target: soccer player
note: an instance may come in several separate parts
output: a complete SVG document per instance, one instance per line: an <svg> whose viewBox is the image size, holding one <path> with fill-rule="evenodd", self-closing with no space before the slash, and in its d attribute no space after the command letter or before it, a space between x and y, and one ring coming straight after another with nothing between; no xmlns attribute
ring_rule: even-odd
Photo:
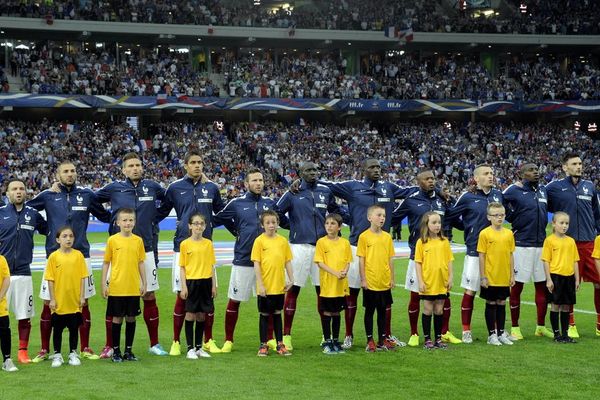
<svg viewBox="0 0 600 400"><path fill-rule="evenodd" d="M505 331L506 307L505 308L506 299L510 293L510 288L514 283L514 262L513 255L515 248L515 240L512 232L502 226L506 215L504 205L495 202L488 205L487 212L491 225L481 231L478 239L477 250L479 254L479 264L481 288L480 297L486 300L485 319L489 335L487 343L494 346L513 345L512 341Z"/></svg>
<svg viewBox="0 0 600 400"><path fill-rule="evenodd" d="M261 171L256 168L250 168L246 174L244 184L247 192L239 197L230 201L213 219L213 225L218 226L233 223L238 234L234 247L234 258L230 278L228 293L229 300L227 305L225 317L225 341L221 350L224 354L231 352L233 347L234 333L238 317L240 302L249 300L256 283L256 278L254 270L254 264L251 259L251 252L254 241L261 233L262 229L260 225L260 214L265 211L274 209L276 205L275 201L261 195L264 188L264 179Z"/></svg>
<svg viewBox="0 0 600 400"><path fill-rule="evenodd" d="M277 233L279 218L278 213L272 210L266 210L260 216L261 226L265 231L255 239L250 257L254 264L254 269L256 280L256 287L259 316L260 346L258 356L268 356L267 335L269 318L273 319L274 334L277 342L276 351L279 355L286 356L292 355L283 342L283 333L281 315L284 303L284 293L291 287L293 280L293 271L291 265L292 254L288 241L282 236ZM286 272L289 279L286 279Z"/></svg>
<svg viewBox="0 0 600 400"><path fill-rule="evenodd" d="M420 307L419 283L416 276L415 263L415 252L416 244L421 235L421 225L423 214L432 211L443 217L449 207L448 201L435 190L436 179L434 173L430 168L419 171L416 177L419 190L408 197L395 209L392 218L392 225L408 216L410 257L406 274L405 289L410 290L410 300L408 304L408 312L411 334L407 345L414 347L419 345L418 322ZM442 341L456 344L462 342L457 338L449 331L449 323L451 312L451 305L450 298L446 296L443 307Z"/></svg>
<svg viewBox="0 0 600 400"><path fill-rule="evenodd" d="M392 214L395 207L395 200L406 198L419 189L415 187L403 188L393 183L381 180L382 167L379 161L375 159L365 159L362 164L363 180L352 180L335 183L336 182L317 181L327 186L335 196L345 200L348 204L350 217L350 241L353 254L353 258L348 275L348 280L350 291L347 300L345 315L346 336L343 345L345 349L351 348L353 343L353 325L356 314L357 300L361 285L358 261L356 254L359 235L370 227L367 215L367 210L371 205L379 204L384 208L386 217L382 227L384 231L389 232L391 225ZM392 341L401 346L406 345L391 335L391 303L386 310L386 332Z"/></svg>
<svg viewBox="0 0 600 400"><path fill-rule="evenodd" d="M371 353L380 350L393 350L397 345L391 341L385 331L386 310L393 302L391 290L395 287L395 279L393 262L394 250L393 242L390 234L382 230L386 218L384 206L376 205L368 207L367 216L371 226L359 236L357 252L359 259L361 285L363 289L363 305L365 309L364 322L367 339L366 351ZM373 338L373 319L375 311L377 311L378 340L376 344Z"/></svg>
<svg viewBox="0 0 600 400"><path fill-rule="evenodd" d="M348 292L347 275L352 258L350 245L348 240L340 237L343 220L339 214L331 213L326 217L325 224L327 236L320 238L317 242L315 252L314 262L318 264L320 270L319 283L320 281L319 304L322 314L321 321L322 325L324 342L322 348L323 354L332 354L345 353L339 342L339 334L341 322L340 317L341 310L345 308L345 296Z"/></svg>
<svg viewBox="0 0 600 400"><path fill-rule="evenodd" d="M156 200L164 201L165 190L155 181L143 179L143 166L140 157L135 153L128 153L122 159L122 171L126 178L122 181L114 181L95 193L101 203L110 202L112 214L112 223L109 229L111 236L120 230L115 223L117 212L122 208L130 208L135 210L137 224L136 222L133 232L143 240L146 255L144 263L147 287L143 298L144 306L143 314L150 340L149 354L164 356L169 354L161 347L158 339L159 311L156 302L155 291L159 290L158 274L153 252L153 236L154 224L157 218ZM102 358L109 358L112 347L110 342L112 337L111 330L111 316L107 315L106 323L107 343L101 355Z"/></svg>
<svg viewBox="0 0 600 400"><path fill-rule="evenodd" d="M120 231L109 237L107 241L102 269L102 293L104 298L108 299L106 315L112 317L111 331L113 348L111 357L113 362L118 363L124 361L138 361L132 350L136 324L136 316L140 314L140 296L144 296L147 286L146 277L148 273L143 260L149 256L145 249L142 238L134 234L133 230L136 223L136 217L134 209L122 207L116 214L115 222ZM125 341L125 351L122 355L120 348L120 336L124 317L126 322Z"/></svg>
<svg viewBox="0 0 600 400"><path fill-rule="evenodd" d="M6 296L10 283L10 276L8 264L5 258L0 254L0 351L2 354L2 370L9 372L16 372L18 370L11 358L11 339L10 320L9 320Z"/></svg>
<svg viewBox="0 0 600 400"><path fill-rule="evenodd" d="M475 295L480 287L479 257L477 249L479 234L485 227L489 226L490 222L487 217L487 208L489 203L496 202L502 203L503 199L502 193L494 187L494 174L492 168L486 164L476 166L473 173L476 186L472 192L468 191L460 196L455 205L448 210L445 217L445 223L464 230L464 241L467 248L461 280L461 286L465 289L461 305L461 316L463 328L462 342L466 344L472 344L471 322Z"/></svg>
<svg viewBox="0 0 600 400"><path fill-rule="evenodd" d="M207 223L202 235L207 239L212 240L213 227L212 220L214 214L223 209L224 205L217 185L210 181L203 182L203 161L199 150L189 150L184 157L184 168L186 172L186 176L170 184L158 212L158 220L164 219L174 207L178 221L174 239L174 252L172 268L172 290L176 293L181 290L181 284L179 260L181 242L189 237L189 233L187 221L195 212L203 215ZM180 334L184 323L185 307L185 301L177 294L173 314L173 329L174 333L173 340L169 354L174 356L181 355L180 340ZM206 314L204 325L204 338L203 350L219 354L220 350L213 338L214 311Z"/></svg>
<svg viewBox="0 0 600 400"><path fill-rule="evenodd" d="M185 323L188 359L208 358L212 357L203 348L202 336L204 331L204 322L208 313L214 313L214 304L213 300L217 294L215 275L215 269L216 260L212 241L203 237L203 232L206 227L206 220L202 214L196 213L191 215L187 224L192 235L181 243L180 271L181 285L180 296L185 302ZM196 331L194 336L194 322L196 326Z"/></svg>
<svg viewBox="0 0 600 400"><path fill-rule="evenodd" d="M569 152L562 157L562 167L567 177L549 183L546 187L548 198L548 211L553 212L562 211L570 215L570 222L567 234L575 240L580 258L579 265L579 277L585 282L592 282L594 286L594 303L597 316L596 335L600 337L600 278L593 259L591 255L593 250L595 237L600 233L600 206L597 191L593 182L582 178L583 165L582 160L578 154ZM572 338L578 338L579 336L575 323L571 306L570 324L568 335Z"/></svg>
<svg viewBox="0 0 600 400"><path fill-rule="evenodd" d="M297 300L300 290L304 286L309 275L319 297L320 288L319 283L319 269L314 262L316 242L326 235L325 227L325 217L328 212L342 215L346 212L336 203L335 198L327 186L317 183L318 171L317 165L312 162L305 162L300 169L301 182L297 194L287 190L277 203L278 212L288 215L290 227L289 241L293 257L291 262L294 278L293 286L287 292L285 297L284 314L283 340L288 350L293 350L291 335L292 324L296 309ZM319 311L322 320L324 315Z"/></svg>
<svg viewBox="0 0 600 400"><path fill-rule="evenodd" d="M43 235L48 235L48 228L46 220L35 209L25 205L26 191L24 182L18 180L12 180L8 183L7 192L9 203L0 208L0 254L4 256L8 262L10 274L10 285L7 295L8 305L18 321L19 343L18 360L21 364L31 362L27 349L31 327L30 318L35 315L33 297L33 289L30 265L33 257L33 237L36 230Z"/></svg>
<svg viewBox="0 0 600 400"><path fill-rule="evenodd" d="M568 336L568 332L570 309L576 302L576 292L579 288L580 283L578 263L579 257L575 241L570 237L566 235L569 225L569 215L561 211L554 213L552 221L553 233L544 242L542 253L542 259L544 264L551 307L550 317L555 341L559 343L575 343L575 340ZM592 254L597 258L600 254Z"/></svg>
<svg viewBox="0 0 600 400"><path fill-rule="evenodd" d="M68 365L79 366L81 362L77 350L78 329L82 322L81 308L85 303L85 284L89 275L83 254L79 250L73 249L74 237L72 228L66 226L58 229L55 235L55 240L60 245L59 249L50 254L44 274L44 278L48 285L51 299L49 305L52 312L51 320L54 331L53 341L54 347L54 353L52 357L52 367L60 367L64 362L61 352L62 342L62 333L65 327L69 329L69 348Z"/></svg>
<svg viewBox="0 0 600 400"><path fill-rule="evenodd" d="M49 229L49 233L46 239L46 256L48 257L59 247L55 238L59 229L64 226L69 226L73 229L74 239L73 248L79 251L84 255L88 273L84 292L86 301L81 310L83 322L79 327L81 342L81 357L89 359L99 359L89 346L89 341L91 322L91 316L88 304L88 299L95 295L96 291L93 278L90 257L90 245L87 238L87 230L90 214L95 216L99 220L106 223L110 222L110 214L101 204L91 189L81 187L76 185L77 177L77 169L72 161L63 161L57 166L56 175L58 183L56 190L52 189L43 191L26 204L40 211L45 210ZM48 284L44 279L41 285L40 296L44 301L40 320L41 350L32 361L36 363L48 358L49 343L52 329L51 318L51 311L49 306L50 296Z"/></svg>
<svg viewBox="0 0 600 400"><path fill-rule="evenodd" d="M537 325L535 331L536 336L554 337L552 333L545 326L545 319L547 310L546 289L546 279L543 262L541 260L541 252L546 233L545 229L548 221L547 211L548 201L545 186L539 183L540 174L537 165L532 163L525 163L520 167L519 174L521 179L520 184L513 184L503 191L504 203L506 210L506 220L511 223L516 245L514 256L514 263L515 285L511 288L510 297L510 309L512 325L511 334L512 338L519 340L523 338L519 325L521 294L525 283L533 281L535 288L535 301L537 312Z"/></svg>

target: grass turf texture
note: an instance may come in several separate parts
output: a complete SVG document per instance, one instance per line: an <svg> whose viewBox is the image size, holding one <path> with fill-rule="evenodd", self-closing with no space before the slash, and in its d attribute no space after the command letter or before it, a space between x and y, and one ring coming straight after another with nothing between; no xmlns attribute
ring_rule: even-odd
<svg viewBox="0 0 600 400"><path fill-rule="evenodd" d="M0 373L0 399L48 398L75 399L106 399L189 398L199 396L215 399L326 398L334 399L403 398L419 399L512 398L595 398L597 355L600 351L600 339L595 336L595 316L587 313L575 313L581 339L576 345L556 345L550 339L534 337L535 306L523 304L521 311L521 329L526 338L512 346L493 347L486 344L487 335L483 315L485 302L476 298L473 322L474 345L451 345L447 351L426 351L421 348L406 348L387 353L366 354L362 308L360 304L355 324L355 347L344 355L325 356L320 351L321 329L317 313L314 289L310 285L301 290L292 332L294 348L293 356L285 358L272 354L265 359L256 357L258 345L258 317L255 300L242 304L236 330L234 351L230 354L216 354L213 358L193 361L180 357L160 357L147 355L148 337L143 317L138 318L134 350L141 362L116 365L107 360L91 361L83 360L81 368L66 366L52 370L49 360L39 364L19 365L20 371L14 374ZM160 341L168 352L172 339L172 309L175 295L170 292L170 268L160 268L159 273L161 288L157 295L161 315ZM408 292L399 286L394 291L393 334L406 341L409 335L407 312ZM230 267L219 267L218 274L220 285L215 314L214 337L221 346ZM103 347L105 334L103 317L106 303L99 295L91 299L92 324L91 345L97 352ZM37 315L32 321L30 355L34 356L39 348L39 316L41 301L36 297L42 273L34 273L34 290ZM577 309L594 311L591 284L585 283L579 293ZM453 311L450 328L456 335L460 334L460 295L452 295ZM454 293L463 293L459 286L464 254L455 254ZM396 260L396 283L403 284L407 259ZM11 317L13 356L16 360L17 336L16 321ZM533 284L527 284L521 298L525 301L533 302ZM217 231L215 240L226 240L225 231ZM90 241L104 240L107 235L93 234ZM161 240L169 240L173 232L161 232ZM182 331L182 349L185 348L185 335ZM510 327L510 315L507 309L507 327ZM63 350L68 335L63 333ZM100 277L99 271L95 271L96 282ZM344 321L340 334L344 334Z"/></svg>

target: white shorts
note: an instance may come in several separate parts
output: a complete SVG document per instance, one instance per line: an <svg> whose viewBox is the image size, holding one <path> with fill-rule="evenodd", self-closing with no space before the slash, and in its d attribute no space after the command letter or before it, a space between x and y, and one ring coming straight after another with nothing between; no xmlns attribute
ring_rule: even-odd
<svg viewBox="0 0 600 400"><path fill-rule="evenodd" d="M180 267L179 263L180 257L180 253L178 252L174 252L173 254L172 267L172 289L173 293L177 293L177 292L181 291L181 286Z"/></svg>
<svg viewBox="0 0 600 400"><path fill-rule="evenodd" d="M31 319L35 314L33 296L33 285L31 276L10 276L10 285L6 297L8 305L8 309L14 314L17 320Z"/></svg>
<svg viewBox="0 0 600 400"><path fill-rule="evenodd" d="M419 283L417 277L415 260L409 259L405 282L405 289L410 290L408 291L419 293Z"/></svg>
<svg viewBox="0 0 600 400"><path fill-rule="evenodd" d="M304 287L309 274L314 287L319 285L319 267L314 262L315 251L316 247L309 244L290 244L292 255L291 265L294 279L293 285L300 287Z"/></svg>
<svg viewBox="0 0 600 400"><path fill-rule="evenodd" d="M470 290L476 292L480 290L480 279L479 260L479 256L473 256L465 255L464 260L464 265L461 280L461 286L465 289Z"/></svg>
<svg viewBox="0 0 600 400"><path fill-rule="evenodd" d="M352 262L350 262L349 268L347 276L349 288L360 289L361 287L360 271L359 266L359 261L357 255L356 257L357 247L355 246L351 246L352 256Z"/></svg>
<svg viewBox="0 0 600 400"><path fill-rule="evenodd" d="M255 295L256 291L256 277L254 267L240 266L232 265L228 293L228 297L233 300L241 302L242 301L248 301L252 295Z"/></svg>
<svg viewBox="0 0 600 400"><path fill-rule="evenodd" d="M146 288L147 292L154 292L159 290L158 271L155 261L154 255L153 251L151 251L146 253L146 257L144 263L145 270L146 276L147 287Z"/></svg>
<svg viewBox="0 0 600 400"><path fill-rule="evenodd" d="M85 299L88 299L94 296L96 293L90 258L85 259L88 275L85 281L84 288L85 293L84 294ZM39 295L40 298L45 301L50 301L50 294L48 282L44 279L42 279ZM45 275L45 268L44 273Z"/></svg>
<svg viewBox="0 0 600 400"><path fill-rule="evenodd" d="M542 247L516 247L514 253L514 267L515 281L523 283L534 282L539 282L546 281L545 269L541 259Z"/></svg>

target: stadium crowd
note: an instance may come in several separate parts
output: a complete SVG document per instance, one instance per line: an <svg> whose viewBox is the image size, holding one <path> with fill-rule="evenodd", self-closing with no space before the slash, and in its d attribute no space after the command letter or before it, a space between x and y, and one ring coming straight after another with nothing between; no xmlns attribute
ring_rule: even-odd
<svg viewBox="0 0 600 400"><path fill-rule="evenodd" d="M314 2L291 9L287 8L274 9L254 5L252 1L242 0L221 1L215 0L166 0L159 2L147 0L121 0L117 1L89 0L81 1L59 0L44 2L9 0L0 3L0 15L19 17L58 19L70 19L119 22L228 26L329 29L350 30L382 30L389 25L397 25L401 28L412 28L418 32L514 33L523 34L558 34L562 35L595 34L600 33L600 15L598 10L591 6L592 0L521 1L511 0L505 3L510 7L506 13L483 16L470 10L463 11L446 9L436 2L425 0L376 0L367 2L358 0L334 0L326 2ZM520 13L520 7L524 2L528 7L525 13Z"/></svg>
<svg viewBox="0 0 600 400"><path fill-rule="evenodd" d="M266 189L269 196L279 197L297 175L298 165L305 161L316 161L320 166L323 178L337 180L360 178L360 163L366 156L380 159L389 179L403 186L413 184L418 168L425 166L433 167L442 183L452 194L458 194L467 187L474 167L484 161L494 166L499 188L504 188L514 181L516 168L525 161L538 161L543 180L548 182L561 175L560 158L564 152L575 149L583 151L586 162L586 175L597 183L600 170L600 153L585 134L553 124L500 123L486 122L449 126L438 123L398 123L384 130L366 124L349 127L313 123L287 124L275 122L234 124L222 130L215 125L179 122L160 123L151 126L152 140L142 141L135 130L126 124L85 122L32 122L3 120L0 124L0 185L13 176L25 180L33 195L49 186L52 177L49 173L60 159L75 159L79 166L79 183L85 186L98 188L115 179L121 179L120 156L131 150L143 153L147 177L158 181L164 186L183 175L182 159L189 146L198 146L204 154L205 171L210 178L220 185L223 197L234 198L242 191L246 169L252 164L264 168L267 181Z"/></svg>
<svg viewBox="0 0 600 400"><path fill-rule="evenodd" d="M572 58L565 64L549 56L517 56L499 62L497 74L491 74L474 56L436 55L418 58L412 54L371 54L361 57L359 72L351 74L347 60L335 54L303 53L286 52L276 61L271 53L245 53L225 52L214 60L214 71L222 74L223 82L222 86L212 82L206 73L199 71L191 65L189 54L161 47L158 51L134 46L126 50L121 49L121 60L115 57L115 49L97 48L89 50L75 49L64 51L59 47L40 45L30 50L13 52L10 61L10 74L20 76L23 90L35 94L137 95L181 95L207 97L218 96L225 93L232 97L381 99L453 99L534 101L549 100L600 100L600 70L591 59Z"/></svg>

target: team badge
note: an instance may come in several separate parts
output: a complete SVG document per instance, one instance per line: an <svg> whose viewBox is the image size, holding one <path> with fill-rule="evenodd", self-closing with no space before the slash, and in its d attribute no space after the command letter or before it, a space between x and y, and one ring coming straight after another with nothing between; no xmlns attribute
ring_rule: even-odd
<svg viewBox="0 0 600 400"><path fill-rule="evenodd" d="M208 193L208 190L206 188L202 188L202 190L201 190L204 197L207 197Z"/></svg>
<svg viewBox="0 0 600 400"><path fill-rule="evenodd" d="M264 212L265 211L269 210L268 206L263 204L262 209L263 207Z"/></svg>
<svg viewBox="0 0 600 400"><path fill-rule="evenodd" d="M76 199L78 203L78 204L82 204L83 202L83 198L79 193L76 197Z"/></svg>
<svg viewBox="0 0 600 400"><path fill-rule="evenodd" d="M323 194L319 194L319 198L321 202L325 202L325 196Z"/></svg>

